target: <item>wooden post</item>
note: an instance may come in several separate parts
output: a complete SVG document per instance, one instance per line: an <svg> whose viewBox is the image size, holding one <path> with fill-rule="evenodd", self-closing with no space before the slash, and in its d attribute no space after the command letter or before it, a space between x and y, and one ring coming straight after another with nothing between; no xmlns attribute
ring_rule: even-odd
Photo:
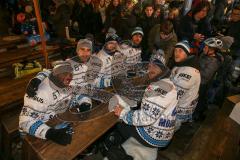
<svg viewBox="0 0 240 160"><path fill-rule="evenodd" d="M45 60L45 67L48 68L48 54L46 50L46 42L45 38L44 33L42 22L42 19L40 13L38 0L33 0L35 10L35 14L37 19L38 26L41 39L42 49L41 51L44 56Z"/></svg>

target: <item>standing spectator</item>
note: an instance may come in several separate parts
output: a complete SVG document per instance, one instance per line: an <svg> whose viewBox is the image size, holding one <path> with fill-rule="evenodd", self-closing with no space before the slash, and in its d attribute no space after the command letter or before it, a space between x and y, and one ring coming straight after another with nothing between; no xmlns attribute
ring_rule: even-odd
<svg viewBox="0 0 240 160"><path fill-rule="evenodd" d="M143 39L143 50L147 50L148 47L147 40L150 29L156 24L158 23L154 20L156 20L153 15L154 11L153 5L150 4L146 5L144 10L144 14L142 18L138 20L138 24L136 24L142 28L145 35L145 37Z"/></svg>
<svg viewBox="0 0 240 160"><path fill-rule="evenodd" d="M130 38L131 33L134 28L135 26L136 28L137 21L135 16L131 14L131 13L126 7L122 7L121 10L120 14L113 22L112 27L116 29L117 33L119 36L120 37L125 40Z"/></svg>
<svg viewBox="0 0 240 160"><path fill-rule="evenodd" d="M240 5L239 5L237 6L233 9L233 10L231 14L229 28L227 34L227 35L232 37L234 38L234 42L231 47L231 52L234 59L237 59L237 56L240 60Z"/></svg>
<svg viewBox="0 0 240 160"><path fill-rule="evenodd" d="M83 37L88 33L95 34L96 32L94 28L97 25L95 19L95 14L94 7L92 3L92 0L76 0L74 5L73 7L72 18L73 22L77 22L78 23L79 31L80 35Z"/></svg>
<svg viewBox="0 0 240 160"><path fill-rule="evenodd" d="M121 7L120 0L112 0L109 6L107 7L106 12L106 20L103 32L106 33L106 32L113 24L113 20L114 22L116 18L119 17L121 11Z"/></svg>
<svg viewBox="0 0 240 160"><path fill-rule="evenodd" d="M105 0L100 0L99 3L98 8L101 15L101 19L103 24L105 23L106 19L106 9Z"/></svg>
<svg viewBox="0 0 240 160"><path fill-rule="evenodd" d="M65 0L53 0L56 6L56 11L51 13L52 15L49 19L51 25L56 34L57 37L65 38L66 36L65 27L69 25L70 15L71 15L71 11L70 7L66 4Z"/></svg>
<svg viewBox="0 0 240 160"><path fill-rule="evenodd" d="M233 2L233 0L216 0L215 3L215 8L213 20L213 25L217 28L215 29L220 30L225 23L226 23L229 18L232 8Z"/></svg>
<svg viewBox="0 0 240 160"><path fill-rule="evenodd" d="M179 26L179 40L188 40L189 42L198 41L196 42L201 42L208 37L211 33L211 27L210 23L206 20L206 17L210 8L210 4L207 2L201 2L193 9L183 17L181 18Z"/></svg>
<svg viewBox="0 0 240 160"><path fill-rule="evenodd" d="M177 36L179 36L178 29L179 31L180 23L179 25L180 21L180 13L179 8L171 8L169 12L168 19L169 20L172 22L174 29L175 32Z"/></svg>
<svg viewBox="0 0 240 160"><path fill-rule="evenodd" d="M150 53L153 49L160 49L164 50L166 62L168 65L169 60L172 56L175 44L177 43L177 37L175 33L173 28L173 24L168 20L167 20L162 23L163 24L158 24L153 27L149 33L148 40L148 45ZM148 55L147 56L148 58Z"/></svg>

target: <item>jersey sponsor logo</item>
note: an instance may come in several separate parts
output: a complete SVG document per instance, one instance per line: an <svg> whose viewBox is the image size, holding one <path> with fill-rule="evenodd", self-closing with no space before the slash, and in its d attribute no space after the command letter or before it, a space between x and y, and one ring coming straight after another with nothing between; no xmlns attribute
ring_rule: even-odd
<svg viewBox="0 0 240 160"><path fill-rule="evenodd" d="M27 97L33 99L35 101L40 102L38 103L43 103L44 102L42 98L36 96L32 97L29 97L27 94Z"/></svg>
<svg viewBox="0 0 240 160"><path fill-rule="evenodd" d="M184 79L190 80L192 76L184 73L181 73L177 76L179 77L186 78Z"/></svg>
<svg viewBox="0 0 240 160"><path fill-rule="evenodd" d="M161 118L160 117L159 126L163 127L167 127L170 128L174 126L175 124L175 120L172 120Z"/></svg>
<svg viewBox="0 0 240 160"><path fill-rule="evenodd" d="M158 88L154 90L164 96L166 96L166 95L168 92L160 88Z"/></svg>

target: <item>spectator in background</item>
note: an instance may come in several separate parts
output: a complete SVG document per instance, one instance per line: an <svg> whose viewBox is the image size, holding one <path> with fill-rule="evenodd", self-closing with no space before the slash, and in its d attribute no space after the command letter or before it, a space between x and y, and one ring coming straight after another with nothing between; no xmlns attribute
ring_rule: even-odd
<svg viewBox="0 0 240 160"><path fill-rule="evenodd" d="M131 13L126 7L122 7L121 10L120 15L115 19L114 20L112 26L112 27L116 29L117 33L119 36L120 37L125 40L130 39L130 36L132 31L136 25L137 23L136 17L132 14Z"/></svg>
<svg viewBox="0 0 240 160"><path fill-rule="evenodd" d="M194 119L197 120L204 120L205 117L204 112L207 108L207 95L210 83L211 83L215 74L221 65L223 61L223 57L221 56L219 52L222 48L223 44L221 40L213 37L214 38L209 38L204 41L205 46L199 60L200 62L201 86L200 84L199 94L199 98L198 103L196 109L194 113Z"/></svg>
<svg viewBox="0 0 240 160"><path fill-rule="evenodd" d="M154 11L153 5L149 4L147 5L146 5L144 10L143 17L139 19L137 25L141 27L142 28L145 35L145 37L143 39L143 50L147 50L148 47L147 40L149 32L154 25L158 23L157 22L153 15Z"/></svg>
<svg viewBox="0 0 240 160"><path fill-rule="evenodd" d="M166 0L153 0L153 4L154 8L156 8L160 7L161 9L161 14L163 15L164 19L167 18L168 12L169 11L168 8L168 3L167 5Z"/></svg>
<svg viewBox="0 0 240 160"><path fill-rule="evenodd" d="M65 0L53 0L56 6L56 11L51 13L52 16L49 17L49 22L51 25L53 29L53 31L55 31L57 37L65 38L66 36L65 27L69 25L70 15L71 15L71 11L70 7L66 4Z"/></svg>
<svg viewBox="0 0 240 160"><path fill-rule="evenodd" d="M179 8L171 8L169 12L168 19L169 20L173 23L174 30L177 36L179 36L178 29L179 31L180 23L179 25L180 21L180 12Z"/></svg>
<svg viewBox="0 0 240 160"><path fill-rule="evenodd" d="M97 32L94 27L97 25L95 17L95 13L93 3L92 5L92 0L76 0L74 5L73 7L72 18L73 22L77 22L78 24L79 32L81 36L85 36L88 33L94 34Z"/></svg>
<svg viewBox="0 0 240 160"><path fill-rule="evenodd" d="M211 27L210 23L206 20L206 17L210 9L210 5L209 2L201 2L199 4L183 17L181 18L179 26L179 39L182 40L188 40L189 42L198 41L196 42L201 42L205 39L211 35Z"/></svg>
<svg viewBox="0 0 240 160"><path fill-rule="evenodd" d="M231 27L228 28L227 35L232 37L234 38L234 42L231 47L231 52L234 59L237 59L237 56L240 60L240 5L239 5L235 7L234 8L231 14L230 18L230 22L229 26Z"/></svg>
<svg viewBox="0 0 240 160"><path fill-rule="evenodd" d="M98 9L101 15L101 19L103 24L105 23L106 19L106 9L105 0L100 0L98 5Z"/></svg>
<svg viewBox="0 0 240 160"><path fill-rule="evenodd" d="M217 28L215 29L220 30L224 24L228 21L231 11L233 3L233 0L216 0L215 3L215 8L213 20L213 25Z"/></svg>
<svg viewBox="0 0 240 160"><path fill-rule="evenodd" d="M158 6L154 8L154 11L153 16L155 20L156 23L159 24L163 22L164 18L164 16L161 11L161 7L159 6Z"/></svg>
<svg viewBox="0 0 240 160"><path fill-rule="evenodd" d="M173 24L168 20L167 20L162 23L163 24L158 24L153 27L149 33L148 40L148 49L150 52L154 49L160 49L164 50L166 62L167 65L169 61L169 60L172 56L175 44L177 43L177 37L175 33L173 28ZM145 55L145 59L146 61L149 56L150 55Z"/></svg>
<svg viewBox="0 0 240 160"><path fill-rule="evenodd" d="M106 12L106 20L104 28L103 33L107 33L105 32L113 25L113 21L119 16L121 11L121 7L120 0L112 0L109 6L107 7Z"/></svg>

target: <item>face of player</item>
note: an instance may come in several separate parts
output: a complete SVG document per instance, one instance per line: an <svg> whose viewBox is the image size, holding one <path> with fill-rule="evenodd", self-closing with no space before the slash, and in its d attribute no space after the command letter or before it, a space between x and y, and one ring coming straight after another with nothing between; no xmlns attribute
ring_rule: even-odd
<svg viewBox="0 0 240 160"><path fill-rule="evenodd" d="M82 62L85 63L88 61L91 55L91 49L86 47L81 47L78 51L78 53L77 53Z"/></svg>
<svg viewBox="0 0 240 160"><path fill-rule="evenodd" d="M185 60L186 58L187 60L187 55L183 49L181 48L175 48L174 51L174 56L175 62L181 62Z"/></svg>
<svg viewBox="0 0 240 160"><path fill-rule="evenodd" d="M140 45L141 41L142 43L142 35L138 34L136 34L132 36L132 40L133 44L138 45L136 46Z"/></svg>
<svg viewBox="0 0 240 160"><path fill-rule="evenodd" d="M115 41L109 41L108 43L107 41L106 48L106 49L110 51L110 52L114 52L117 48L118 43Z"/></svg>
<svg viewBox="0 0 240 160"><path fill-rule="evenodd" d="M152 79L150 80L154 79L159 76L162 72L161 68L157 65L152 63L149 63L148 68L148 75L149 79Z"/></svg>
<svg viewBox="0 0 240 160"><path fill-rule="evenodd" d="M68 87L69 86L71 81L72 81L72 78L73 76L71 72L69 73L63 73L59 75L58 76L59 80L63 83L65 87Z"/></svg>

